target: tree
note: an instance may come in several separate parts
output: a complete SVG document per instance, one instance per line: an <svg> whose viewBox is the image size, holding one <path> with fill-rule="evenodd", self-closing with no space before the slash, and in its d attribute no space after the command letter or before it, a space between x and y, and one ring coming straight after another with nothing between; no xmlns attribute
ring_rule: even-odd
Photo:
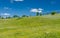
<svg viewBox="0 0 60 38"><path fill-rule="evenodd" d="M42 16L42 13L40 13L40 16Z"/></svg>
<svg viewBox="0 0 60 38"><path fill-rule="evenodd" d="M4 19L4 17L1 17L1 19Z"/></svg>
<svg viewBox="0 0 60 38"><path fill-rule="evenodd" d="M22 17L29 17L26 15L22 15Z"/></svg>
<svg viewBox="0 0 60 38"><path fill-rule="evenodd" d="M50 13L52 14L50 15L55 15L57 13L54 11Z"/></svg>
<svg viewBox="0 0 60 38"><path fill-rule="evenodd" d="M38 13L37 11L36 16L39 16L39 12Z"/></svg>
<svg viewBox="0 0 60 38"><path fill-rule="evenodd" d="M15 18L20 17L18 15L14 15L13 18Z"/></svg>

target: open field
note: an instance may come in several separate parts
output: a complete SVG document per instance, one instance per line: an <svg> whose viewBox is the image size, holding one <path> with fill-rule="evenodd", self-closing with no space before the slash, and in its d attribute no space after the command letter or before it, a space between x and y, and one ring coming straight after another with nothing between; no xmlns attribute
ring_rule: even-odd
<svg viewBox="0 0 60 38"><path fill-rule="evenodd" d="M0 19L0 38L60 38L60 15L58 14L56 15L51 15L39 16L31 17L27 17L19 19L18 18L14 19L15 18L11 19Z"/></svg>

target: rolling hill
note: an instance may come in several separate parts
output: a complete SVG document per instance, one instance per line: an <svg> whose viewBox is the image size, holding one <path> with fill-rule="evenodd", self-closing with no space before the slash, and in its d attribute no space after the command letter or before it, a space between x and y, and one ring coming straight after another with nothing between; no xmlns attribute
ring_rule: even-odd
<svg viewBox="0 0 60 38"><path fill-rule="evenodd" d="M20 19L16 18L15 20L15 18L11 19L0 19L0 38L60 38L60 14L56 14L58 15L48 15L40 16L26 17Z"/></svg>

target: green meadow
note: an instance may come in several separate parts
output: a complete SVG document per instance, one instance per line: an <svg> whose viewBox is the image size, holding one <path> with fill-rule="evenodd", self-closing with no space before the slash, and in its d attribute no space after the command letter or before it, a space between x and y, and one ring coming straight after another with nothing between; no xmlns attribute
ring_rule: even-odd
<svg viewBox="0 0 60 38"><path fill-rule="evenodd" d="M16 18L6 19L0 19L0 38L60 38L60 14L56 14L58 15L47 15L39 16L25 17L18 19L20 18Z"/></svg>

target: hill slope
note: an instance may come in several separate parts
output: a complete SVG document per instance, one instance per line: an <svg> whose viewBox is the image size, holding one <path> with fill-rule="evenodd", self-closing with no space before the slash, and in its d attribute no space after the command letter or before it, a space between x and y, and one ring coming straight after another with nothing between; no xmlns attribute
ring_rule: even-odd
<svg viewBox="0 0 60 38"><path fill-rule="evenodd" d="M60 15L56 15L50 16L52 15L48 15L44 16L39 16L31 17L27 17L20 19L0 19L0 38L60 38L60 16L59 18Z"/></svg>

